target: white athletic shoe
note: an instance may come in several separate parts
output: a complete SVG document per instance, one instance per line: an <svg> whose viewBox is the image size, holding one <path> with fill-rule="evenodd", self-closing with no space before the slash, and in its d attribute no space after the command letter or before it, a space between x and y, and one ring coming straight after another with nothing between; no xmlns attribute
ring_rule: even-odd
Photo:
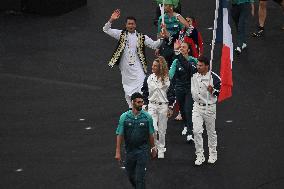
<svg viewBox="0 0 284 189"><path fill-rule="evenodd" d="M236 54L239 55L240 55L242 51L240 47L236 47L235 50Z"/></svg>
<svg viewBox="0 0 284 189"><path fill-rule="evenodd" d="M205 158L203 154L201 155L197 155L197 157L195 161L195 165L199 165L198 166L202 164L205 160Z"/></svg>
<svg viewBox="0 0 284 189"><path fill-rule="evenodd" d="M213 164L217 161L217 156L215 155L209 155L208 163Z"/></svg>
<svg viewBox="0 0 284 189"><path fill-rule="evenodd" d="M164 152L158 152L158 157L159 159L163 159L164 157Z"/></svg>
<svg viewBox="0 0 284 189"><path fill-rule="evenodd" d="M246 42L245 44L244 42L242 45L242 50L244 50L247 46Z"/></svg>
<svg viewBox="0 0 284 189"><path fill-rule="evenodd" d="M194 143L194 140L192 136L193 135L187 135L187 140L188 142L192 140Z"/></svg>
<svg viewBox="0 0 284 189"><path fill-rule="evenodd" d="M182 130L182 135L186 135L187 131L187 127L184 127L183 132Z"/></svg>

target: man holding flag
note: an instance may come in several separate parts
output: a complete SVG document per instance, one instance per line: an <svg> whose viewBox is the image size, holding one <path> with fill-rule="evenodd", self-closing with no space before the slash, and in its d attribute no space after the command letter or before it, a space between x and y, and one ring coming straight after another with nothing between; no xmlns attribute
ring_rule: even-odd
<svg viewBox="0 0 284 189"><path fill-rule="evenodd" d="M208 138L209 156L208 163L214 164L217 159L217 136L215 128L216 112L216 104L220 89L221 81L218 75L213 72L209 72L209 60L203 56L198 57L197 69L197 73L194 69L194 73L191 79L191 89L192 97L194 101L192 113L193 130L195 146L196 150L196 158L195 165L201 165L205 160L204 154L202 132L203 134L203 123L205 123ZM209 99L207 96L209 91Z"/></svg>
<svg viewBox="0 0 284 189"><path fill-rule="evenodd" d="M165 27L168 34L168 37L163 43L157 51L156 49L156 55L160 55L164 57L166 60L168 64L168 68L170 68L170 66L174 59L174 43L179 36L179 32L183 29L184 26L188 28L189 27L189 23L179 14L175 12L174 11L174 7L178 7L179 0L155 0L160 4L161 14L161 15L158 21L158 38L160 38L160 33L163 33L162 30L163 25Z"/></svg>
<svg viewBox="0 0 284 189"><path fill-rule="evenodd" d="M214 164L217 160L217 136L215 128L216 110L217 97L218 99L218 103L232 96L232 85L233 87L232 75L233 47L231 29L229 22L228 0L216 0L216 4L214 24L212 44L210 64L206 57L202 56L198 57L197 71L191 79L191 91L194 102L193 110L192 114L194 138L197 158L196 157L195 165L201 165L205 160L204 154L202 132L203 134L203 122L205 122L208 138L209 156L208 163ZM221 78L212 72L212 68L213 54L216 41L223 43L222 51L220 72ZM222 85L220 84L222 79Z"/></svg>

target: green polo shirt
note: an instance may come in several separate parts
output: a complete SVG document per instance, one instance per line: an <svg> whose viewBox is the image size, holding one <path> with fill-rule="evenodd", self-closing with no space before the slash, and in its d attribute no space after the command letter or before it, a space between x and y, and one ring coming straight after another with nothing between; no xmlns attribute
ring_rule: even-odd
<svg viewBox="0 0 284 189"><path fill-rule="evenodd" d="M256 1L254 0L232 0L232 4L237 4L238 5L244 3L253 3Z"/></svg>
<svg viewBox="0 0 284 189"><path fill-rule="evenodd" d="M153 120L150 114L147 112L143 110L140 111L140 115L139 113L136 117L131 110L129 110L121 115L120 117L118 126L116 130L116 134L119 135L124 135L124 131L125 121L127 117L131 119L136 121L137 124L139 124L141 120L146 118L148 122L149 132L149 134L153 134L154 133Z"/></svg>
<svg viewBox="0 0 284 189"><path fill-rule="evenodd" d="M171 36L176 34L184 27L175 16L169 17L166 13L164 17L167 31L171 34ZM162 32L161 31L162 16L160 16L158 22L158 33Z"/></svg>
<svg viewBox="0 0 284 189"><path fill-rule="evenodd" d="M145 111L141 110L139 114L135 116L131 110L129 110L121 115L118 126L116 132L117 135L119 135L123 136L125 144L125 148L127 153L136 152L138 152L142 150L145 151L149 150L149 136L154 133L153 120L149 113Z"/></svg>

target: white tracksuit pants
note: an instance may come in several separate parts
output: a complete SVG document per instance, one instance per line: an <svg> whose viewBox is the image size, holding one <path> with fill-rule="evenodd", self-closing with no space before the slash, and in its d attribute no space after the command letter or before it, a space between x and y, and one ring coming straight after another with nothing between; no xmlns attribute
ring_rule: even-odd
<svg viewBox="0 0 284 189"><path fill-rule="evenodd" d="M206 127L208 138L209 155L213 156L217 156L217 149L216 151L217 143L217 135L215 130L216 110L216 105L208 105L208 108L206 112L206 106L202 106L195 102L194 102L192 114L193 128L194 139L196 151L196 155L203 155L204 151L203 146L203 140L202 135L204 128L203 129L203 124L204 122Z"/></svg>
<svg viewBox="0 0 284 189"><path fill-rule="evenodd" d="M131 96L125 94L125 99L130 109L131 107L132 109Z"/></svg>
<svg viewBox="0 0 284 189"><path fill-rule="evenodd" d="M148 106L148 113L152 116L153 120L153 124L155 132L155 144L157 147L158 151L163 152L167 151L166 150L165 145L165 138L167 126L168 116L167 118L168 108L168 104L162 103L164 104L158 105L160 104L154 104L150 102ZM157 135L158 133L159 137L157 139Z"/></svg>

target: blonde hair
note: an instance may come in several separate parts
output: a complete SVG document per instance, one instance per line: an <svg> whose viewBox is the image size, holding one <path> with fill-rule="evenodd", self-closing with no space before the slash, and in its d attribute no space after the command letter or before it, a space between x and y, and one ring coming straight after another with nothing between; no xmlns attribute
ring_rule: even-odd
<svg viewBox="0 0 284 189"><path fill-rule="evenodd" d="M163 85L165 84L165 79L168 78L168 66L166 61L164 57L162 56L158 56L154 61L158 63L159 65L159 71L157 76L159 79L160 77Z"/></svg>

